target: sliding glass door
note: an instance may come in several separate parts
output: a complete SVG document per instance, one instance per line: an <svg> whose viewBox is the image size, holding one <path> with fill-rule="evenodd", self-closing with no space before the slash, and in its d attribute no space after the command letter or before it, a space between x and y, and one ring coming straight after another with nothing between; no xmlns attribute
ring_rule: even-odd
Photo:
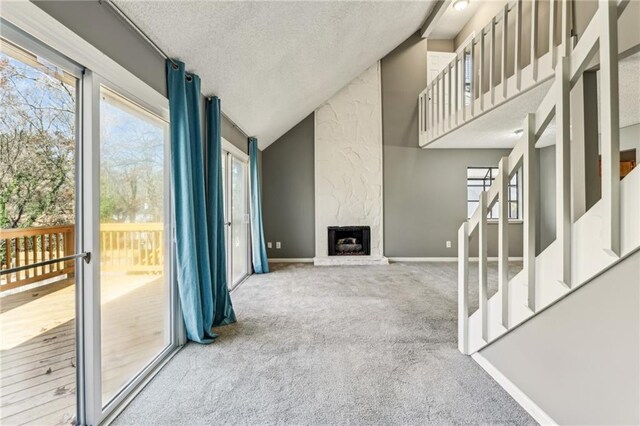
<svg viewBox="0 0 640 426"><path fill-rule="evenodd" d="M178 345L177 300L172 270L171 252L168 100L160 96L149 96L151 89L142 83L124 88L60 55L3 20L0 24L0 424L100 424L149 377ZM145 99L156 98L156 103L141 100L133 89L139 88Z"/></svg>
<svg viewBox="0 0 640 426"><path fill-rule="evenodd" d="M8 33L13 39L0 38L0 270L0 424L70 424L76 417L76 288L75 249L76 221L76 131L78 127L77 98L80 70L62 59L38 50L8 28L2 28L3 37ZM63 258L70 260L54 262Z"/></svg>
<svg viewBox="0 0 640 426"><path fill-rule="evenodd" d="M166 230L168 195L166 159L165 153L168 137L168 123L110 88L101 85L99 106L100 122L99 163L99 242L100 280L101 338L101 383L102 405L105 406L154 359L171 344L170 329L170 278L167 253Z"/></svg>
<svg viewBox="0 0 640 426"><path fill-rule="evenodd" d="M248 156L224 140L222 157L223 165L223 177L226 226L228 284L231 289L239 284L250 272L249 251L249 225L248 192Z"/></svg>

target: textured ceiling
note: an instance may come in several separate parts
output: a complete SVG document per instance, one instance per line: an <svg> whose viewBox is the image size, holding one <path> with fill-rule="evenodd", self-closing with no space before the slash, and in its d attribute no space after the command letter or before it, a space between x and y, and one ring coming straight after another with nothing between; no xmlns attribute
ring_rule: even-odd
<svg viewBox="0 0 640 426"><path fill-rule="evenodd" d="M170 56L185 61L188 70L201 75L203 95L220 95L224 112L248 133L258 137L261 150L269 145L372 64L384 56L418 29L432 7L433 1L400 2L390 1L311 1L280 2L270 1L169 1L114 0L118 7Z"/></svg>
<svg viewBox="0 0 640 426"><path fill-rule="evenodd" d="M430 39L454 39L463 28L470 20L482 5L482 1L474 0L476 1L470 1L469 4L465 9L460 11L453 8L453 2L450 3L447 9L439 20L435 23L435 27L429 36Z"/></svg>

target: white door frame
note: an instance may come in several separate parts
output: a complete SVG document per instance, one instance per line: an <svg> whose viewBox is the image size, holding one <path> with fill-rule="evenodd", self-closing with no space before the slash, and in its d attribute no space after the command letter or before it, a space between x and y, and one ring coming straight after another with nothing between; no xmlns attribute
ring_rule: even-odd
<svg viewBox="0 0 640 426"><path fill-rule="evenodd" d="M249 156L241 150L224 138L222 138L222 159L225 163L225 198L224 202L225 230L225 244L227 271L227 281L229 289L233 289L249 275L251 274L250 247L250 243L249 196ZM245 220L243 226L247 227L246 233L247 237L246 246L245 260L247 267L246 274L234 282L232 273L233 269L233 254L231 237L233 196L231 176L232 162L233 156L244 164L245 208Z"/></svg>
<svg viewBox="0 0 640 426"><path fill-rule="evenodd" d="M148 364L140 371L103 407L102 395L101 334L100 231L100 107L101 87L109 89L168 123L169 117L168 105L164 102L151 104L142 100L111 81L91 71L85 70L82 83L82 146L83 180L84 184L82 196L83 204L83 220L82 247L92 252L92 262L84 271L82 279L85 284L83 288L84 312L84 367L83 372L85 391L85 424L99 424L123 407L122 403L131 399L141 388L141 384L148 380L150 373L155 371L178 347L179 325L177 310L178 303L177 286L173 264L171 213L170 148L168 127L164 147L164 186L167 190L164 201L165 247L165 261L164 270L170 283L167 296L170 310L165 330L169 335L169 344Z"/></svg>

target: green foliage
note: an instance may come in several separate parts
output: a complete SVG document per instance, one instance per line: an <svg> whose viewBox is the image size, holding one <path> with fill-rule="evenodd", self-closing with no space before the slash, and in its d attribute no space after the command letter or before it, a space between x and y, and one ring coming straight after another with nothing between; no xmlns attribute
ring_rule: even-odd
<svg viewBox="0 0 640 426"><path fill-rule="evenodd" d="M74 199L75 102L73 96L73 88L53 77L0 54L0 227L5 228L26 227L73 223Z"/></svg>

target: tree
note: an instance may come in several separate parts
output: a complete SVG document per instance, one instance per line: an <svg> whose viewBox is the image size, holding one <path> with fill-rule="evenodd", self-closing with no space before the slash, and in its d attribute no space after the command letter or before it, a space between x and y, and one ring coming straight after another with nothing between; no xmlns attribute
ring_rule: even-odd
<svg viewBox="0 0 640 426"><path fill-rule="evenodd" d="M74 88L53 75L0 54L0 227L5 228L40 226L73 223L74 201L75 139L75 109Z"/></svg>

